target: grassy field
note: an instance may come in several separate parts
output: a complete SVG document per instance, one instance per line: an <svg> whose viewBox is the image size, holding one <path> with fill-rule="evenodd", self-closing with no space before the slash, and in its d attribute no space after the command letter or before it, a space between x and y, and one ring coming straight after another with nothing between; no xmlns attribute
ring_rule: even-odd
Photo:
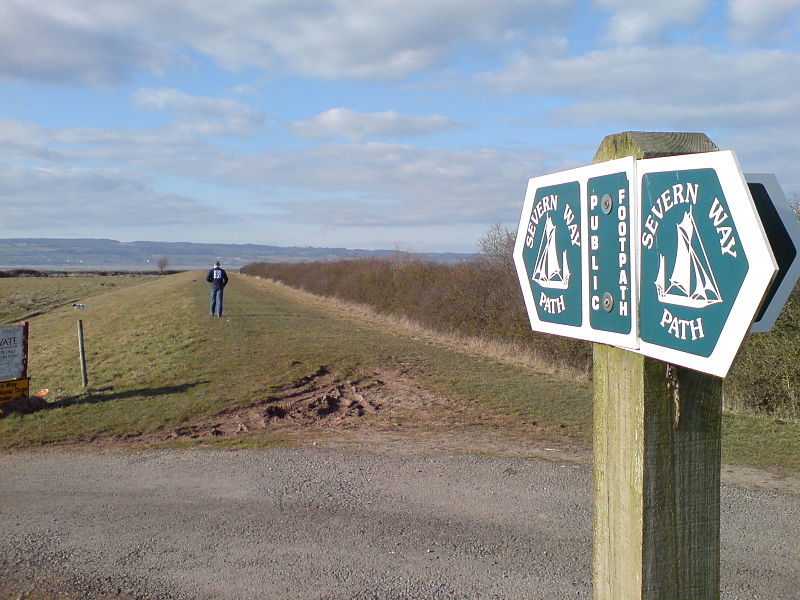
<svg viewBox="0 0 800 600"><path fill-rule="evenodd" d="M100 278L79 294L92 299L82 311L61 306L31 319L31 390L50 389L46 408L29 414L12 414L0 419L0 448L7 449L56 444L156 439L147 435L171 432L264 402L325 372L328 380L346 382L395 378L410 390L431 392L412 411L398 412L374 425L378 429L411 435L423 431L445 431L466 437L485 432L504 439L520 438L559 442L588 450L591 443L591 397L589 381L569 380L486 354L398 325L257 279L234 274L226 293L226 315L221 319L208 317L207 286L201 273L192 272L109 285ZM726 415L724 421L724 458L727 463L800 472L800 423ZM330 435L330 426L267 427L209 440L202 439L179 442L237 446L282 443L304 437ZM81 389L76 337L76 318L84 321L90 389ZM357 420L338 425L340 432L364 427ZM73 298L63 291L58 298Z"/></svg>
<svg viewBox="0 0 800 600"><path fill-rule="evenodd" d="M67 276L45 277L17 277L0 279L0 325L12 324L33 317L44 311L49 311L58 306L70 306L74 303L83 303L88 299L111 290L144 282L152 279L156 276L134 274L128 275L100 276L76 272Z"/></svg>

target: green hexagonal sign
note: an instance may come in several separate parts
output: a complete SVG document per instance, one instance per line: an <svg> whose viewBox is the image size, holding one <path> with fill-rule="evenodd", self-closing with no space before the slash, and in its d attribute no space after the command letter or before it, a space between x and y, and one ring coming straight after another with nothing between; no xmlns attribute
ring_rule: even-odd
<svg viewBox="0 0 800 600"><path fill-rule="evenodd" d="M532 328L538 331L634 348L637 340L635 275L636 267L632 252L633 229L635 225L631 188L635 161L631 157L534 178L529 181L514 253L516 267Z"/></svg>
<svg viewBox="0 0 800 600"><path fill-rule="evenodd" d="M581 228L580 187L579 181L569 181L563 183L538 187L534 191L532 208L529 214L524 245L522 252L522 260L534 300L533 307L539 321L569 326L578 327L582 324Z"/></svg>
<svg viewBox="0 0 800 600"><path fill-rule="evenodd" d="M640 184L640 307L640 353L659 359L721 376L726 374L776 270L776 264L739 166L732 152L716 152L637 161L636 169Z"/></svg>

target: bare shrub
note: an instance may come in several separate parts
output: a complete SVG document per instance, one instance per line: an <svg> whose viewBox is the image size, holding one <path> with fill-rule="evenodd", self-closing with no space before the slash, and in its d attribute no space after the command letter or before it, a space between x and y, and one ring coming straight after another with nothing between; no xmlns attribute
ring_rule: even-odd
<svg viewBox="0 0 800 600"><path fill-rule="evenodd" d="M273 279L318 295L334 297L370 306L378 312L406 318L425 327L449 334L494 340L507 343L538 359L543 366L560 373L586 377L591 371L591 347L589 343L569 338L532 332L516 277L512 268L498 268L482 260L451 265L421 261L402 261L369 258L331 263L280 264L262 263L248 265L240 271L247 274ZM772 332L749 335L726 381L726 409L785 418L800 418L800 287L791 296Z"/></svg>
<svg viewBox="0 0 800 600"><path fill-rule="evenodd" d="M381 313L405 317L420 325L446 333L508 343L535 357L543 364L556 371L587 376L591 371L591 345L580 340L532 332L513 265L514 234L500 223L495 223L478 242L479 252L475 261L450 265L409 259L407 255L398 253L389 260L367 258L331 263L277 264L260 263L246 266L241 271L247 274L270 278L315 294L334 297L367 305ZM786 418L800 418L800 286L794 290L772 332L748 336L726 382L726 409ZM800 193L790 196L791 205L800 218Z"/></svg>
<svg viewBox="0 0 800 600"><path fill-rule="evenodd" d="M513 252L515 241L515 234L510 230L500 223L495 223L489 229L478 241L478 258L487 265L496 268L509 268L513 269Z"/></svg>
<svg viewBox="0 0 800 600"><path fill-rule="evenodd" d="M157 265L161 274L163 274L165 270L169 263L169 259L167 257L161 256L160 256L157 261Z"/></svg>
<svg viewBox="0 0 800 600"><path fill-rule="evenodd" d="M800 219L800 192L794 192L789 195L788 201L790 205L798 219Z"/></svg>

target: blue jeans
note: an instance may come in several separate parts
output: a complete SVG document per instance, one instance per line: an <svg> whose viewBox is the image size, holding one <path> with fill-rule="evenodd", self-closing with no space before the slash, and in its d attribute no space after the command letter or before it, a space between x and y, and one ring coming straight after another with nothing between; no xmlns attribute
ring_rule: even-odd
<svg viewBox="0 0 800 600"><path fill-rule="evenodd" d="M215 307L217 316L221 317L223 310L223 288L215 289L212 287L211 291L210 300L210 312L212 316L215 314Z"/></svg>

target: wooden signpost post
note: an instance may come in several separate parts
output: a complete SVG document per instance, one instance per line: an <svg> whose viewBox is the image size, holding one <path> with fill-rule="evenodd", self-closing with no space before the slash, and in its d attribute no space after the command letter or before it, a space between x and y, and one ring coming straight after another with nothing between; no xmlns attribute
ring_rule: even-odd
<svg viewBox="0 0 800 600"><path fill-rule="evenodd" d="M594 460L593 583L595 600L661 599L666 600L719 599L719 541L722 380L713 376L670 365L639 354L601 344L594 344ZM639 159L717 149L705 135L641 135L621 134L604 139L595 157L595 162L613 159L621 152Z"/></svg>
<svg viewBox="0 0 800 600"><path fill-rule="evenodd" d="M718 600L720 568L720 493L722 378L726 374L778 268L748 188L733 152L721 152L704 134L629 132L607 136L599 147L593 165L530 179L514 251L515 264L533 330L594 341L594 506L593 579L595 600Z"/></svg>

